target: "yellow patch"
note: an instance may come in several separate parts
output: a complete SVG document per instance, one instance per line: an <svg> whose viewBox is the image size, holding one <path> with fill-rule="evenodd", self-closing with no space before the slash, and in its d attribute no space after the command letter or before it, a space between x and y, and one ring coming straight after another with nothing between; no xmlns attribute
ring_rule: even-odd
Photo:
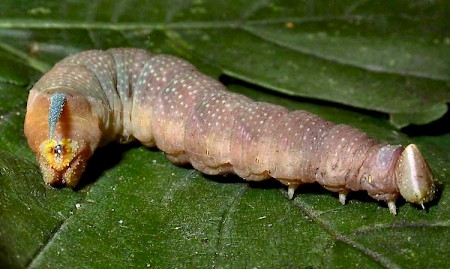
<svg viewBox="0 0 450 269"><path fill-rule="evenodd" d="M75 156L77 152L78 148L78 143L69 139L63 139L59 141L53 139L49 140L45 140L40 146L40 151L41 155L46 161L50 167L57 171L61 171L69 166L69 165Z"/></svg>

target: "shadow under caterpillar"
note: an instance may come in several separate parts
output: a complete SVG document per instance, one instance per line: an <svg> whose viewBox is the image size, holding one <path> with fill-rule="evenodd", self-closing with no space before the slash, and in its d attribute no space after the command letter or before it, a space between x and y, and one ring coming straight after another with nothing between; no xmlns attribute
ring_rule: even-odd
<svg viewBox="0 0 450 269"><path fill-rule="evenodd" d="M126 48L103 51L97 50L86 51L67 57L58 63L35 84L29 93L25 123L25 133L30 147L36 154L45 182L50 185L61 184L74 187L78 182L88 160L97 148L112 141L129 142L136 139L149 148L156 146L165 153L169 160L178 165L189 163L203 173L212 175L234 173L246 180L258 181L273 178L288 186L288 196L292 198L297 187L305 183L317 182L327 189L339 193L339 201L345 205L347 194L351 191L365 190L372 197L381 201L386 201L392 214L397 214L395 202L400 195L409 202L423 205L434 198L436 190L436 181L426 161L413 143L406 147L390 145L376 141L360 131L347 125L332 123L306 111L289 111L284 107L262 102L256 102L242 95L230 92L219 82L201 73L191 64L179 58L168 55L157 55L141 49Z"/></svg>

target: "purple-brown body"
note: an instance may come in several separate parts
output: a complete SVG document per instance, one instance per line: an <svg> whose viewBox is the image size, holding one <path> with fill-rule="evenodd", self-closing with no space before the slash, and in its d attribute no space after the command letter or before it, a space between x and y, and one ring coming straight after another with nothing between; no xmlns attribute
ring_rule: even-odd
<svg viewBox="0 0 450 269"><path fill-rule="evenodd" d="M156 146L163 151L171 161L177 164L190 163L195 168L206 174L221 174L234 173L247 180L260 180L274 178L289 186L289 197L293 196L294 191L299 185L316 181L331 191L339 192L340 202L345 203L345 195L350 191L364 190L375 199L388 202L391 212L396 214L395 202L400 194L410 202L424 204L433 198L435 190L434 179L426 162L415 145L410 145L406 148L384 144L347 125L337 125L305 111L289 111L284 107L262 102L256 102L242 95L230 92L219 82L201 73L189 63L176 57L165 55L155 55L141 49L113 49L106 51L88 51L73 55L61 61L39 81L30 92L25 125L25 133L33 150L37 156L47 184L63 183L72 186L76 185L88 159L97 147L114 140L125 142L137 139L147 146ZM51 106L50 102L55 94L65 94L63 110ZM67 160L60 148L67 148L67 152L78 152ZM50 112L61 114L60 118L46 121ZM59 145L58 151L50 146L42 146L44 141ZM63 169L53 163L59 160L68 163ZM56 130L53 135L49 131L50 127ZM65 143L62 139L70 139L70 144ZM36 107L47 108L46 113ZM79 112L76 107L84 108Z"/></svg>

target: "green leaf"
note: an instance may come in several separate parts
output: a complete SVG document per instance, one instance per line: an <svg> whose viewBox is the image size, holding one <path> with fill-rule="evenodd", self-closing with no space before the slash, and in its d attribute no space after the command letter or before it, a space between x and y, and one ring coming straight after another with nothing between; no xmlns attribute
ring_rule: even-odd
<svg viewBox="0 0 450 269"><path fill-rule="evenodd" d="M450 245L449 229L450 129L447 103L450 99L450 39L447 1L315 1L293 4L288 1L23 1L3 1L0 11L0 178L0 268L152 267L157 268L190 268L194 267L269 268L309 267L316 268L444 268L450 265L445 258ZM352 125L383 141L393 144L417 144L429 162L436 177L441 181L439 197L424 210L400 201L398 217L391 216L385 205L371 199L364 193L351 193L348 205L341 206L336 195L315 184L302 186L294 200L288 200L285 187L274 181L248 183L234 176L206 176L192 169L173 166L160 151L146 149L138 144L109 146L99 149L91 160L78 189L53 189L45 185L23 134L23 126L28 90L47 69L67 55L86 49L118 47L145 47L152 51L178 55L195 63L202 71L222 80L232 90L257 100L310 111L332 121ZM413 123L426 125L396 129Z"/></svg>

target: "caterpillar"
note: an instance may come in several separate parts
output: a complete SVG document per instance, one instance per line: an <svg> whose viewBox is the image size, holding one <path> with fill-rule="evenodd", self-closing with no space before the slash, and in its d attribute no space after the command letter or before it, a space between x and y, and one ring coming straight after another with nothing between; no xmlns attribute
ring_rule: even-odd
<svg viewBox="0 0 450 269"><path fill-rule="evenodd" d="M400 195L407 201L423 206L435 197L437 180L433 176L428 164L415 144L411 144L405 147L379 142L360 131L347 125L332 123L306 111L290 111L283 107L263 102L256 102L245 96L227 91L224 85L199 71L190 63L174 56L151 53L145 50L130 48L118 48L105 51L91 50L78 53L61 60L33 86L29 93L24 129L29 146L36 155L45 183L51 185L76 186L86 166L88 160L97 148L113 141L124 143L137 139L144 145L161 149L170 161L178 165L190 164L203 173L212 175L233 173L246 180L257 181L273 178L288 186L288 196L292 199L295 191L301 184L317 182L330 191L338 192L339 201L345 205L348 192L363 190L377 200L386 202L391 213L397 215L396 201Z"/></svg>

